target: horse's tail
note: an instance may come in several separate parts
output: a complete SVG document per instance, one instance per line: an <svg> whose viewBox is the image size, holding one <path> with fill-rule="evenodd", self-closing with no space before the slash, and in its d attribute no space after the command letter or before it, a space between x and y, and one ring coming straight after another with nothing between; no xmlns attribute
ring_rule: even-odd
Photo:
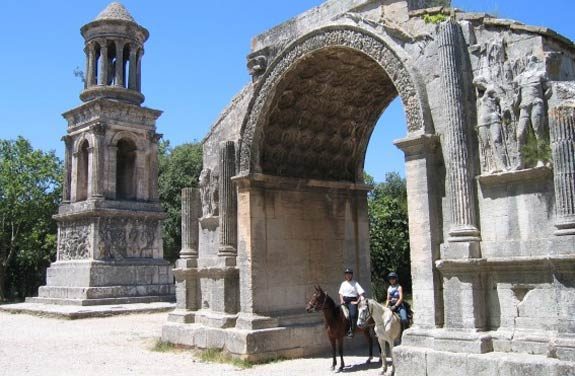
<svg viewBox="0 0 575 376"><path fill-rule="evenodd" d="M404 302L404 303L407 313L409 325L410 327L413 323L413 320L415 312L413 310L408 302Z"/></svg>

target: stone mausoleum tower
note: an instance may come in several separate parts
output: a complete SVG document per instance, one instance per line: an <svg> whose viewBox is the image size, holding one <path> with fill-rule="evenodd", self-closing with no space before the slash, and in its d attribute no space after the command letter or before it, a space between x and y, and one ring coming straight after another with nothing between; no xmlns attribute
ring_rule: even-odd
<svg viewBox="0 0 575 376"><path fill-rule="evenodd" d="M144 99L141 89L141 64L144 51L143 46L149 35L148 31L137 23L120 3L112 3L94 19L80 29L85 41L86 62L85 86L80 96L83 104L63 114L68 123L67 134L63 138L66 145L63 202L55 218L58 223L58 240L57 261L47 270L47 285L39 288L39 296L31 301L47 303L93 305L172 300L174 296L173 279L169 263L163 259L161 220L165 217L158 198L158 167L157 144L162 135L156 133L155 122L162 112L140 106Z"/></svg>

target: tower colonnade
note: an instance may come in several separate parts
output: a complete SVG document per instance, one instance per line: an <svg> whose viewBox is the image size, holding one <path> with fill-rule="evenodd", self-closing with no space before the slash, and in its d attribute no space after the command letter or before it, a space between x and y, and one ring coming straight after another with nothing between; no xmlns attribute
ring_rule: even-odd
<svg viewBox="0 0 575 376"><path fill-rule="evenodd" d="M137 91L141 91L141 60L144 53L144 49L135 42L119 39L96 39L86 43L85 49L86 57L85 89L98 85L119 87Z"/></svg>

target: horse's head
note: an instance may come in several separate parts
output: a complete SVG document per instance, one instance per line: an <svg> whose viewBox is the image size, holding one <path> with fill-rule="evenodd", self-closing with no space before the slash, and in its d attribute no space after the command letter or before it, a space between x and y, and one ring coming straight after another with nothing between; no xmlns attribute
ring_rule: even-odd
<svg viewBox="0 0 575 376"><path fill-rule="evenodd" d="M315 286L315 291L314 293L308 302L306 307L306 311L309 313L323 310L325 303L327 299L327 294L322 290L320 286Z"/></svg>
<svg viewBox="0 0 575 376"><path fill-rule="evenodd" d="M357 327L360 328L364 328L371 317L371 313L369 308L368 299L363 297L361 297L358 304L358 314Z"/></svg>

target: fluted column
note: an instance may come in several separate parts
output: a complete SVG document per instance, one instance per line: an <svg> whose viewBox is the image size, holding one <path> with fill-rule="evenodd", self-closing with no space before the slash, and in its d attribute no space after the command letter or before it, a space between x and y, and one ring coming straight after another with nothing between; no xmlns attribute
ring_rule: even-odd
<svg viewBox="0 0 575 376"><path fill-rule="evenodd" d="M182 248L180 251L180 259L187 260L194 260L198 258L198 249L199 235L198 220L201 215L201 199L200 190L197 188L184 188L181 192L181 224Z"/></svg>
<svg viewBox="0 0 575 376"><path fill-rule="evenodd" d="M104 124L97 124L91 127L95 139L91 161L92 165L91 171L92 175L91 180L91 197L103 197L104 187L104 178L103 174L104 170L104 137L106 128Z"/></svg>
<svg viewBox="0 0 575 376"><path fill-rule="evenodd" d="M549 113L550 115L550 133L551 145L554 169L554 179L556 206L556 235L570 235L575 234L575 106L571 104L565 104L552 108Z"/></svg>
<svg viewBox="0 0 575 376"><path fill-rule="evenodd" d="M220 170L219 187L219 208L220 240L220 246L218 254L221 256L231 256L235 257L237 252L236 246L237 240L237 205L236 200L235 187L231 179L235 174L235 145L233 141L225 141L220 144L219 155L219 166Z"/></svg>
<svg viewBox="0 0 575 376"><path fill-rule="evenodd" d="M149 201L159 201L159 196L158 177L159 173L158 156L158 143L163 135L155 132L156 131L151 131L148 135L150 142L149 170L148 178L150 183L149 190Z"/></svg>
<svg viewBox="0 0 575 376"><path fill-rule="evenodd" d="M467 123L468 118L465 112L466 105L465 101L464 76L465 68L464 64L465 44L460 26L455 21L451 20L441 24L439 34L438 46L441 71L442 103L443 113L446 124L444 142L444 155L450 205L451 225L449 231L450 241L478 241L479 233L476 223L475 193L473 185L473 173L471 157L468 147L468 134L471 127Z"/></svg>
<svg viewBox="0 0 575 376"><path fill-rule="evenodd" d="M62 140L65 144L64 170L64 179L62 189L62 197L63 203L69 203L71 199L71 193L70 195L71 185L71 180L72 158L72 148L73 144L71 136L63 136Z"/></svg>
<svg viewBox="0 0 575 376"><path fill-rule="evenodd" d="M109 71L108 64L108 50L107 46L104 42L101 46L100 52L99 71L99 78L98 76L99 81L98 84L101 85L107 85L108 79L108 69Z"/></svg>
<svg viewBox="0 0 575 376"><path fill-rule="evenodd" d="M124 60L123 53L124 43L120 41L116 41L115 45L116 47L116 52L115 75L115 85L117 86L124 87L124 70L123 68L124 64Z"/></svg>
<svg viewBox="0 0 575 376"><path fill-rule="evenodd" d="M137 49L135 46L131 45L130 47L129 68L129 81L128 88L132 90L137 90L138 85L137 82L137 67L138 63L137 62L138 58Z"/></svg>

